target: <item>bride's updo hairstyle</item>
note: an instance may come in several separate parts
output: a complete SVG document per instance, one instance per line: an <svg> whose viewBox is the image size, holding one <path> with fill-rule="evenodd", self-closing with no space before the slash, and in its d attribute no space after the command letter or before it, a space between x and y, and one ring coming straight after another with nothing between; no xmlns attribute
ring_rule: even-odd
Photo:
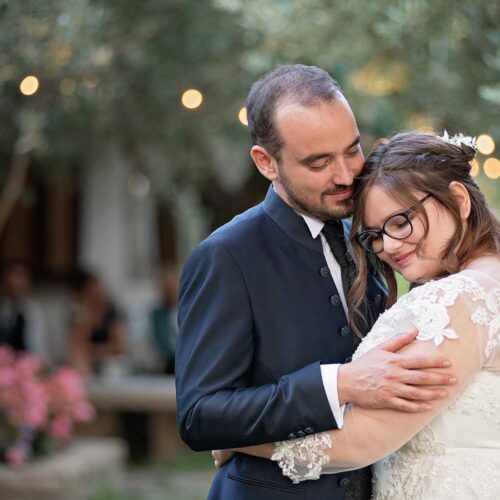
<svg viewBox="0 0 500 500"><path fill-rule="evenodd" d="M486 253L500 254L500 224L494 213L488 208L485 198L470 174L471 167L470 162L474 157L476 150L463 144L459 146L450 143L439 137L414 133L402 133L381 141L367 158L362 171L355 183L354 194L355 204L350 241L359 272L350 290L349 297L350 324L358 336L364 320L362 306L366 291L366 281L368 264L366 254L357 241L356 235L362 227L362 221L367 195L370 189L376 186L381 188L402 207L407 208L417 205L419 200L413 193L431 194L434 199L448 209L456 223L456 231L442 255L444 272L441 277L458 272L470 261L476 257ZM462 222L458 205L448 186L454 181L460 182L466 187L471 201L471 208L466 230ZM388 290L387 308L391 306L397 298L397 286L394 272L388 264L373 256L373 262L387 282ZM428 235L429 223L425 209L421 206L417 211L422 217L425 231L424 237Z"/></svg>

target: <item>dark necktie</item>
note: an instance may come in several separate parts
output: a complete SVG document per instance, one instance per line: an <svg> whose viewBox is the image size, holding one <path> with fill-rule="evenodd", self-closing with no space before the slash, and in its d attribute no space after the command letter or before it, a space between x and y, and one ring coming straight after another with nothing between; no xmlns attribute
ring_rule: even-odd
<svg viewBox="0 0 500 500"><path fill-rule="evenodd" d="M341 269L342 282L345 296L347 298L349 289L356 275L357 270L350 254L348 251L344 236L343 226L341 220L332 220L326 222L322 231L331 249L333 254Z"/></svg>

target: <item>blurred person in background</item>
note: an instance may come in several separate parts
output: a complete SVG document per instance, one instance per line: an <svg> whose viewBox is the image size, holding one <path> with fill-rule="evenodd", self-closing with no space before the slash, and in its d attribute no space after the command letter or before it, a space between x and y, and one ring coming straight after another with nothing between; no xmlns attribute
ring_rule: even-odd
<svg viewBox="0 0 500 500"><path fill-rule="evenodd" d="M73 283L74 293L70 323L68 329L69 336L67 357L70 364L84 376L96 375L102 373L108 363L122 356L127 353L126 330L126 325L123 317L109 297L103 283L97 275L87 271L79 271Z"/></svg>
<svg viewBox="0 0 500 500"><path fill-rule="evenodd" d="M32 279L31 273L28 267L21 263L9 263L4 266L0 275L0 346L8 346L17 351L27 351L39 354L47 358L49 354L49 350L43 317L40 310L29 297L31 291Z"/></svg>
<svg viewBox="0 0 500 500"><path fill-rule="evenodd" d="M177 315L177 302L179 278L177 270L172 266L168 266L160 271L158 279L159 303L151 310L152 331L154 344L161 356L163 367L163 373L168 374L173 374L175 370L175 341L178 329L176 317Z"/></svg>

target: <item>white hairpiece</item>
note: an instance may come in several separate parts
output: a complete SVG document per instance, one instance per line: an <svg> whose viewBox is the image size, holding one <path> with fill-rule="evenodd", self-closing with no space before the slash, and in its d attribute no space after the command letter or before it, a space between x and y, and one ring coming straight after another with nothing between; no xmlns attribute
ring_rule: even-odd
<svg viewBox="0 0 500 500"><path fill-rule="evenodd" d="M450 137L445 129L443 136L436 136L446 142L454 145L460 147L464 145L473 149L477 152L477 142L476 137L466 136L464 134L460 133Z"/></svg>

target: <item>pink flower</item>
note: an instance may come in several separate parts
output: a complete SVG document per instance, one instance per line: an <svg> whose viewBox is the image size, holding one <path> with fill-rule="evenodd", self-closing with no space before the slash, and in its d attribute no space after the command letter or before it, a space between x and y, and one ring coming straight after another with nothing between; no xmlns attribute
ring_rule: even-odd
<svg viewBox="0 0 500 500"><path fill-rule="evenodd" d="M23 449L19 447L15 446L8 449L5 454L5 458L7 463L12 466L16 467L20 466L25 463L26 459L27 459L27 455Z"/></svg>
<svg viewBox="0 0 500 500"><path fill-rule="evenodd" d="M64 441L70 438L73 425L71 419L61 416L54 419L51 424L49 431L51 435L60 440Z"/></svg>
<svg viewBox="0 0 500 500"><path fill-rule="evenodd" d="M60 441L67 441L70 437L75 423L91 420L95 415L95 410L87 400L85 388L79 375L71 368L62 368L52 375L47 374L43 371L44 363L38 356L24 353L16 354L10 349L0 347L0 409L7 424L19 430L20 436L16 444L7 451L5 458L11 465L20 465L29 458L34 437L38 432L47 432Z"/></svg>
<svg viewBox="0 0 500 500"><path fill-rule="evenodd" d="M7 347L0 347L0 369L3 367L7 367L13 364L15 360L15 354L13 350Z"/></svg>

